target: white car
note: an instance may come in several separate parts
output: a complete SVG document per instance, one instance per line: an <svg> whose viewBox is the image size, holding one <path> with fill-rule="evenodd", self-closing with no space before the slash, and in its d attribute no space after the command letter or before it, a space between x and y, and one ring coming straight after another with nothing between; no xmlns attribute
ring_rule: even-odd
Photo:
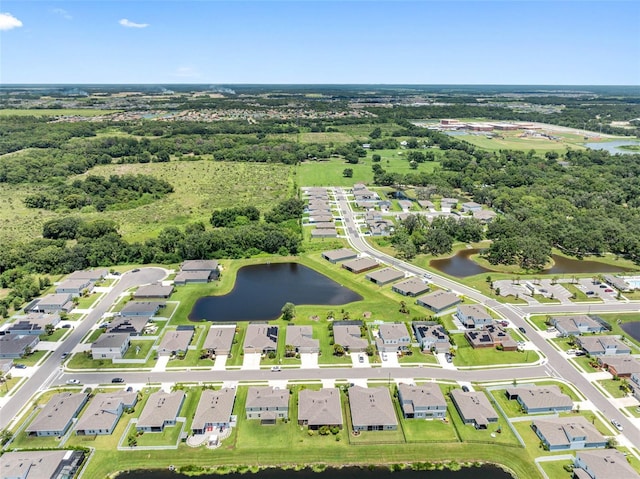
<svg viewBox="0 0 640 479"><path fill-rule="evenodd" d="M80 381L77 379L70 379L66 381L66 384L80 384Z"/></svg>
<svg viewBox="0 0 640 479"><path fill-rule="evenodd" d="M623 427L617 420L613 419L612 418L611 423L618 431L623 431Z"/></svg>

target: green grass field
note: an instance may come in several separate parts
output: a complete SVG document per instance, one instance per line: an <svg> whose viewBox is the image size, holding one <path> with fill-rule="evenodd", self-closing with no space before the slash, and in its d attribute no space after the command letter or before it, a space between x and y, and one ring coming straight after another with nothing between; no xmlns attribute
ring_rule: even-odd
<svg viewBox="0 0 640 479"><path fill-rule="evenodd" d="M524 150L527 151L531 149L535 150L539 153L543 153L549 151L558 151L565 152L568 146L574 149L585 149L582 145L584 141L583 136L569 133L550 132L550 135L559 137L559 140L552 140L547 138L529 137L520 137L522 132L517 131L513 132L499 132L497 136L491 139L483 135L473 135L471 134L456 136L456 139L460 139L487 150L496 151L506 149Z"/></svg>

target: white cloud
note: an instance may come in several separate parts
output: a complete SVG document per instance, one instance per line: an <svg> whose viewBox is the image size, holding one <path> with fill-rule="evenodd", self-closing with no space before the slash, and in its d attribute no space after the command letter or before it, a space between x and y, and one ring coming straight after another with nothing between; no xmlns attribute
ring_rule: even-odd
<svg viewBox="0 0 640 479"><path fill-rule="evenodd" d="M61 17L67 20L71 20L72 16L66 10L59 8L55 8L51 10L52 13Z"/></svg>
<svg viewBox="0 0 640 479"><path fill-rule="evenodd" d="M132 28L145 28L149 26L149 24L143 23L136 23L131 21L127 19L121 19L119 22L120 25L125 27Z"/></svg>
<svg viewBox="0 0 640 479"><path fill-rule="evenodd" d="M8 13L0 13L0 31L9 30L23 26L23 23L19 19L15 18L12 14Z"/></svg>

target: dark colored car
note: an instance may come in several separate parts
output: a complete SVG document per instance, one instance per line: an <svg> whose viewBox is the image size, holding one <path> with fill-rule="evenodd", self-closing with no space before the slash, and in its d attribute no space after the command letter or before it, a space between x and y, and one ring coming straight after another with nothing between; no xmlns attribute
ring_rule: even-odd
<svg viewBox="0 0 640 479"><path fill-rule="evenodd" d="M465 392L469 392L469 388L465 385L462 386L462 391Z"/></svg>
<svg viewBox="0 0 640 479"><path fill-rule="evenodd" d="M518 328L521 333L526 334L526 329L524 327L520 327Z"/></svg>
<svg viewBox="0 0 640 479"><path fill-rule="evenodd" d="M112 383L123 383L124 381L124 379L119 377L116 377L111 380Z"/></svg>

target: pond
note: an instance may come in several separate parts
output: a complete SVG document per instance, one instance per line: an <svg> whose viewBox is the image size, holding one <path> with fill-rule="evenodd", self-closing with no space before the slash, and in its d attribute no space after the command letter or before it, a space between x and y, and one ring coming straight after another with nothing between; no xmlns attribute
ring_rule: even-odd
<svg viewBox="0 0 640 479"><path fill-rule="evenodd" d="M640 147L640 142L631 140L617 140L619 141L603 142L595 142L585 143L584 146L591 149L605 150L612 154L620 153L621 154L636 154L640 153L640 152L629 149L619 148L622 146L635 146Z"/></svg>
<svg viewBox="0 0 640 479"><path fill-rule="evenodd" d="M298 305L342 305L362 300L362 296L339 284L327 277L307 267L297 263L275 263L269 264L246 266L239 269L233 290L225 296L209 296L198 299L189 315L189 319L193 321L207 320L212 321L266 321L276 319L280 316L283 305L288 302Z"/></svg>
<svg viewBox="0 0 640 479"><path fill-rule="evenodd" d="M433 260L429 263L432 267L444 273L461 278L479 274L493 272L493 270L483 267L471 259L471 256L479 253L484 250L471 248L460 251L453 256L449 258ZM590 260L580 260L568 258L553 254L552 258L555 264L550 268L535 274L544 274L559 275L563 274L598 273L606 273L625 272L630 270L626 268Z"/></svg>
<svg viewBox="0 0 640 479"><path fill-rule="evenodd" d="M632 322L621 323L620 325L621 329L635 340L640 342L640 321L630 321Z"/></svg>
<svg viewBox="0 0 640 479"><path fill-rule="evenodd" d="M358 468L354 467L335 469L329 469L317 473L307 469L297 471L293 470L265 469L253 474L244 474L238 473L226 474L222 476L213 474L198 476L189 476L167 471L131 471L118 475L116 479L195 479L244 479L373 479L512 479L511 475L499 468L485 465L481 467L464 468L458 471L443 470L439 471L418 471L408 470L392 472L387 468Z"/></svg>

